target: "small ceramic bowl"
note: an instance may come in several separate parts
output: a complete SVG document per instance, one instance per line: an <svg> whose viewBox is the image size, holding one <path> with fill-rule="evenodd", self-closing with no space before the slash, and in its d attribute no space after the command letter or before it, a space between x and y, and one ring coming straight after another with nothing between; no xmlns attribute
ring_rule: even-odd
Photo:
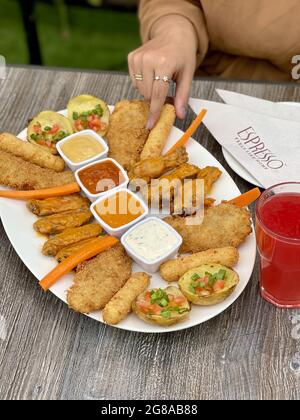
<svg viewBox="0 0 300 420"><path fill-rule="evenodd" d="M128 182L129 184L129 179L126 172L122 166L115 160L110 158L106 158L98 161L93 162L79 169L75 172L75 177L77 182L82 190L85 194L90 200L92 202L94 202L99 198L103 196L112 191L116 191L123 188L127 188ZM119 184L107 191L102 192L95 194L91 193L83 184L80 178L80 172L96 164L100 163L104 163L105 162L112 162L119 170L123 181Z"/></svg>
<svg viewBox="0 0 300 420"><path fill-rule="evenodd" d="M84 130L79 132L78 132L67 137L59 141L56 146L59 154L63 158L67 165L72 171L76 171L77 169L81 168L86 165L96 161L107 157L109 149L107 144L103 138L93 130ZM103 151L89 159L76 163L69 159L62 150L61 148L64 143L74 138L78 137L83 135L92 137L103 147Z"/></svg>
<svg viewBox="0 0 300 420"><path fill-rule="evenodd" d="M161 264L167 260L174 258L178 253L180 247L182 243L182 237L178 234L176 230L172 228L169 224L165 223L163 220L156 217L149 217L134 226L130 229L122 236L121 241L129 256L147 272L150 273L154 273L158 271ZM174 237L175 241L174 246L167 251L162 253L159 257L153 260L149 260L142 256L137 253L127 242L128 235L134 232L138 227L142 226L152 220L164 226L164 228L169 230ZM157 244L164 240L157 235L156 238Z"/></svg>
<svg viewBox="0 0 300 420"><path fill-rule="evenodd" d="M101 197L96 201L92 204L90 208L92 213L97 221L109 235L114 236L119 238L130 228L143 219L148 215L148 208L144 202L135 194L126 188L121 188L123 189L114 190L110 192L106 193L106 195ZM132 197L138 202L139 202L143 210L143 214L127 224L117 228L114 228L107 224L100 216L96 210L97 205L106 199L115 195L120 192L125 192Z"/></svg>

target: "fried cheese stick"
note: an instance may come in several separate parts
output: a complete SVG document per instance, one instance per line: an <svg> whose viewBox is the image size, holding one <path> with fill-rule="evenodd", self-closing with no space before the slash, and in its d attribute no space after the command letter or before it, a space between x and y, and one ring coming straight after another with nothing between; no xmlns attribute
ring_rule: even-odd
<svg viewBox="0 0 300 420"><path fill-rule="evenodd" d="M0 136L0 150L21 158L27 161L35 164L41 167L53 170L57 172L61 172L65 169L65 164L62 158L54 155L41 148L34 145L29 142L20 140L12 134L8 133L2 133Z"/></svg>
<svg viewBox="0 0 300 420"><path fill-rule="evenodd" d="M202 265L209 264L218 264L223 265L229 268L234 267L237 263L239 259L239 253L236 248L232 247L225 247L219 248L211 249L193 254L192 255L179 257L175 259L167 261L160 266L160 275L164 280L169 282L178 281L185 273L191 269L196 268Z"/></svg>
<svg viewBox="0 0 300 420"><path fill-rule="evenodd" d="M120 322L131 312L132 304L139 295L149 286L150 282L150 277L148 274L141 272L136 272L129 278L125 284L112 298L106 305L103 311L103 319L107 324L114 325Z"/></svg>
<svg viewBox="0 0 300 420"><path fill-rule="evenodd" d="M161 154L164 148L171 130L174 124L176 117L175 109L173 105L169 104L165 104L162 109L162 111L159 119L154 127L150 132L149 136L142 151L141 156L141 160L159 157Z"/></svg>

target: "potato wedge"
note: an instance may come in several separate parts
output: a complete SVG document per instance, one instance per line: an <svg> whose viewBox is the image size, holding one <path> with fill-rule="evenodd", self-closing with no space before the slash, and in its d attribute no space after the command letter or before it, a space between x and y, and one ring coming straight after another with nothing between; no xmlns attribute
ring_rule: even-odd
<svg viewBox="0 0 300 420"><path fill-rule="evenodd" d="M211 264L209 265L204 265L190 270L181 277L178 283L181 291L187 299L195 305L204 306L209 306L217 304L223 301L232 294L239 282L239 276L235 271L219 264Z"/></svg>
<svg viewBox="0 0 300 420"><path fill-rule="evenodd" d="M145 292L138 296L132 306L132 310L139 318L148 323L157 324L163 326L171 326L188 318L190 310L190 305L188 301L177 287L170 286L165 289L152 289Z"/></svg>
<svg viewBox="0 0 300 420"><path fill-rule="evenodd" d="M56 112L52 111L43 111L31 120L28 126L27 134L27 138L29 142L36 145L53 154L57 154L56 146L57 142L68 136L73 133L73 129L69 119Z"/></svg>
<svg viewBox="0 0 300 420"><path fill-rule="evenodd" d="M98 133L99 135L103 136L107 133L109 125L110 113L109 109L106 103L102 100L93 96L89 95L80 95L70 100L67 107L68 111L68 117L72 124L74 131L81 131L87 129L92 129Z"/></svg>

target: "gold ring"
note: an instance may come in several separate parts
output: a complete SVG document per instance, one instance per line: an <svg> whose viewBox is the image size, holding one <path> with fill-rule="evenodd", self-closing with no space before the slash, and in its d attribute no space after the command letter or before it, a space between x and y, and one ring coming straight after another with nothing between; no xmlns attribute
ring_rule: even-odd
<svg viewBox="0 0 300 420"><path fill-rule="evenodd" d="M169 83L171 82L171 78L169 76L165 75L163 76L156 76L154 77L154 81L158 81L162 80L164 82Z"/></svg>
<svg viewBox="0 0 300 420"><path fill-rule="evenodd" d="M143 81L143 75L141 74L133 74L134 79L138 81Z"/></svg>

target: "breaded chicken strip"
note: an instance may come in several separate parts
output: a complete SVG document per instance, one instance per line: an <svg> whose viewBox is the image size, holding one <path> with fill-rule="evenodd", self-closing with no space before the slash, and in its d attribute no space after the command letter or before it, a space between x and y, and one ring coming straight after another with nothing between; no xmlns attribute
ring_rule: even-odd
<svg viewBox="0 0 300 420"><path fill-rule="evenodd" d="M106 137L108 141L109 149L109 157L116 159L125 169L129 170L136 162L140 160L140 156L149 134L149 130L145 129L147 122L150 108L148 103L140 100L134 100L132 101L124 100L117 103L110 119L109 129Z"/></svg>
<svg viewBox="0 0 300 420"><path fill-rule="evenodd" d="M72 172L69 171L58 173L50 169L42 168L32 163L28 162L7 152L1 151L0 156L0 185L3 185L20 190L31 190L55 187L65 185L76 181Z"/></svg>
<svg viewBox="0 0 300 420"><path fill-rule="evenodd" d="M68 290L67 299L69 307L78 312L83 313L88 313L102 309L123 286L131 275L131 271L132 261L125 251L121 244L117 244L116 246L101 253L96 257L85 264L81 268L76 274L74 280L74 285Z"/></svg>
<svg viewBox="0 0 300 420"><path fill-rule="evenodd" d="M42 200L30 200L27 204L27 208L34 214L38 216L48 216L54 214L58 214L67 211L83 209L86 209L90 207L90 201L86 198L78 194L74 194L67 196L50 198Z"/></svg>
<svg viewBox="0 0 300 420"><path fill-rule="evenodd" d="M91 211L88 209L82 209L74 211L70 211L58 214L51 215L40 219L35 222L33 226L36 231L42 234L57 234L62 232L68 228L74 228L79 227L89 222L93 218Z"/></svg>
<svg viewBox="0 0 300 420"><path fill-rule="evenodd" d="M120 322L131 312L133 303L138 296L147 289L150 283L150 277L148 274L141 272L136 272L129 278L125 284L113 297L106 305L103 311L103 319L107 324L114 325Z"/></svg>
<svg viewBox="0 0 300 420"><path fill-rule="evenodd" d="M180 252L194 252L204 251L213 248L232 246L237 248L252 231L250 214L248 210L228 203L223 203L217 206L208 208L205 214L204 219L202 224L197 223L197 216L184 217L178 216L165 218L164 220L174 228L183 238L183 245Z"/></svg>
<svg viewBox="0 0 300 420"><path fill-rule="evenodd" d="M160 266L160 274L163 279L169 282L177 281L188 271L199 266L209 264L218 264L223 265L229 268L234 267L237 263L239 259L239 253L237 249L233 247L226 247L222 248L211 249L204 251L195 253L191 255L178 257L179 258L172 259L165 262Z"/></svg>

